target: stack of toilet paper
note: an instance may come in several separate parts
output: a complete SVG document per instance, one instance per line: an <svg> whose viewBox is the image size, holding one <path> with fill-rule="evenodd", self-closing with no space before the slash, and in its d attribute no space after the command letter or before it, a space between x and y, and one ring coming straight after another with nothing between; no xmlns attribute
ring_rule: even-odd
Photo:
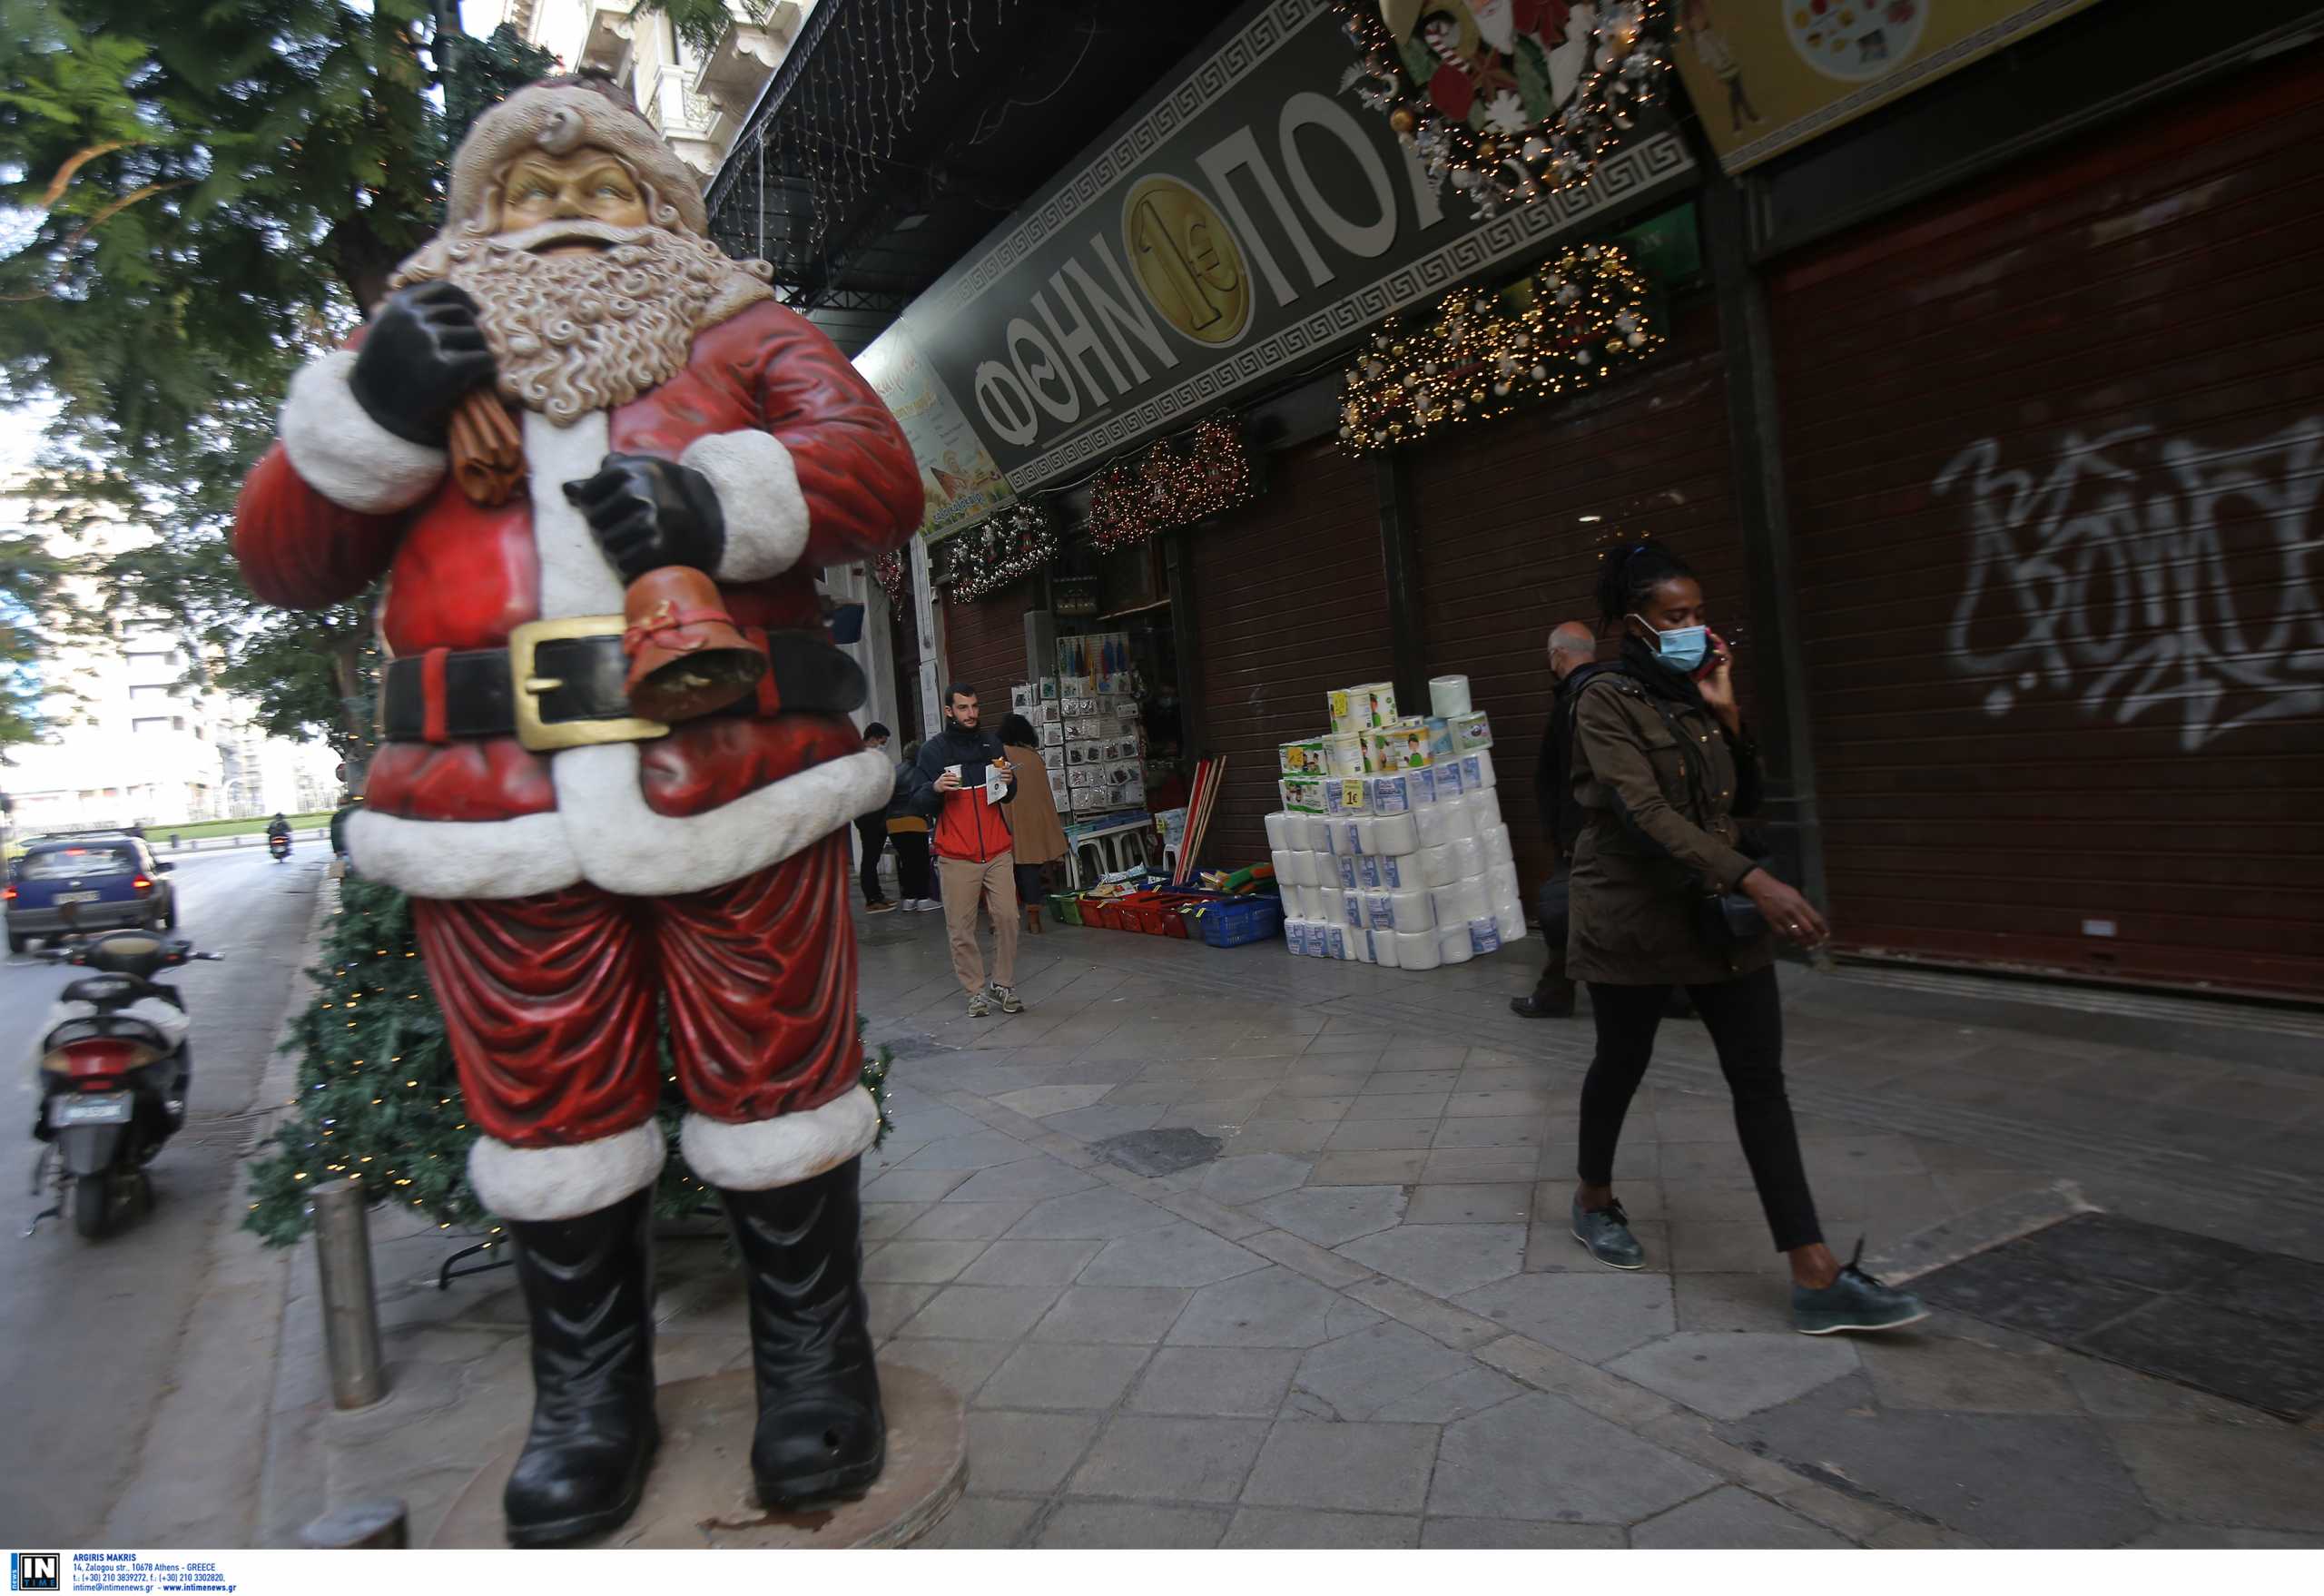
<svg viewBox="0 0 2324 1596"><path fill-rule="evenodd" d="M1482 750L1428 766L1393 773L1325 779L1328 813L1281 812L1265 817L1274 865L1285 905L1286 942L1293 953L1419 970L1460 963L1525 937L1525 926L1509 832L1502 817L1491 751Z"/></svg>

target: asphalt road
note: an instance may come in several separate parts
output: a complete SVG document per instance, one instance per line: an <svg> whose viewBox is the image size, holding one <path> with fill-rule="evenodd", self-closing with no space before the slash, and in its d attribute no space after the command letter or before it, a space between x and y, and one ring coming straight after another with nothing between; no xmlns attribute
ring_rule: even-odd
<svg viewBox="0 0 2324 1596"><path fill-rule="evenodd" d="M150 1166L157 1203L146 1219L102 1244L84 1243L61 1220L44 1221L29 1238L22 1231L44 1199L29 1194L37 1146L30 1132L38 1101L33 1079L37 1030L69 971L26 957L0 963L0 1068L13 1089L0 1093L12 1110L0 1118L0 1430L12 1439L0 1459L0 1542L15 1546L89 1545L136 1461L150 1417L171 1383L182 1337L243 1175L237 1157L261 1107L254 1098L298 970L328 849L301 835L290 861L278 864L259 849L174 856L181 933L228 962L192 965L174 977L192 1013L194 1072L189 1123ZM187 1470L256 1470L256 1459L189 1455Z"/></svg>

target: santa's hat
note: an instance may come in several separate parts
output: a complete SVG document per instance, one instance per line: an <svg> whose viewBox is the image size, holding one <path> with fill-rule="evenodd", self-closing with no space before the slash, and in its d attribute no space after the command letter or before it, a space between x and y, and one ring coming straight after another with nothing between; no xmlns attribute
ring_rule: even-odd
<svg viewBox="0 0 2324 1596"><path fill-rule="evenodd" d="M532 148L562 154L584 145L600 147L621 158L653 192L655 224L706 236L708 221L697 177L609 77L598 73L544 79L522 88L477 119L451 161L448 222L487 222L486 209L494 197L497 172Z"/></svg>

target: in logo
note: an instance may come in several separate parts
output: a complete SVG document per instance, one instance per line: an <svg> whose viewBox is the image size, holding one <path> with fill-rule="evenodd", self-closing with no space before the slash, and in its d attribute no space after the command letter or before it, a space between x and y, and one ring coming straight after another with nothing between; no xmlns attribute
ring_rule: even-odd
<svg viewBox="0 0 2324 1596"><path fill-rule="evenodd" d="M1124 202L1124 234L1135 275L1147 298L1177 330L1204 344L1226 345L1239 338L1248 324L1253 305L1242 252L1233 233L1202 194L1177 178L1154 174L1135 184Z"/></svg>
<svg viewBox="0 0 2324 1596"><path fill-rule="evenodd" d="M17 1552L11 1554L11 1590L20 1591L61 1591L61 1554L56 1552Z"/></svg>

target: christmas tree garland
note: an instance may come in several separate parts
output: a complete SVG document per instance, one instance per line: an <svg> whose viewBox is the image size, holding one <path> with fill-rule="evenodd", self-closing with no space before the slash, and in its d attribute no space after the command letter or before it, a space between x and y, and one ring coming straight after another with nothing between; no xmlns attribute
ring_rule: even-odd
<svg viewBox="0 0 2324 1596"><path fill-rule="evenodd" d="M1669 68L1669 16L1666 0L1604 0L1592 11L1586 40L1570 36L1567 7L1555 9L1559 37L1546 44L1529 25L1511 32L1506 54L1444 8L1452 34L1441 42L1425 36L1430 9L1424 6L1410 37L1400 40L1384 19L1378 0L1334 0L1345 34L1361 54L1340 84L1369 108L1382 112L1434 184L1450 183L1470 201L1479 218L1586 183L1635 128L1640 112L1659 99ZM1577 70L1562 100L1549 105L1558 70L1548 58L1550 50L1578 49ZM1452 115L1436 90L1439 78L1448 80L1472 111Z"/></svg>
<svg viewBox="0 0 2324 1596"><path fill-rule="evenodd" d="M900 609L902 605L909 577L909 563L903 551L892 550L877 557L872 563L872 574L892 609Z"/></svg>
<svg viewBox="0 0 2324 1596"><path fill-rule="evenodd" d="M1020 499L948 540L947 580L952 603L973 603L1037 571L1055 559L1059 547L1055 518L1045 503Z"/></svg>
<svg viewBox="0 0 2324 1596"><path fill-rule="evenodd" d="M1162 530L1201 522L1248 499L1256 491L1254 474L1237 419L1217 417L1196 426L1182 446L1179 439L1162 439L1134 459L1124 459L1099 471L1092 485L1088 523L1093 543L1108 553L1146 540Z"/></svg>
<svg viewBox="0 0 2324 1596"><path fill-rule="evenodd" d="M340 905L323 934L322 963L307 971L318 989L309 1008L295 1020L281 1050L300 1058L298 1096L284 1106L293 1111L273 1134L273 1150L251 1167L251 1200L242 1226L271 1246L290 1246L310 1228L309 1195L313 1187L340 1178L359 1178L375 1206L405 1205L419 1208L443 1230L496 1228L467 1181L468 1152L478 1134L468 1122L443 1020L420 959L405 894L351 876L340 883ZM674 1219L694 1215L710 1198L676 1154L677 1126L685 1108L664 1039L664 1088L657 1115L671 1147L655 1197L657 1216ZM864 1058L862 1076L878 1108L881 1139L891 1127L886 1089L891 1055L885 1047Z"/></svg>
<svg viewBox="0 0 2324 1596"><path fill-rule="evenodd" d="M1577 392L1663 349L1667 340L1653 306L1651 284L1617 244L1591 244L1568 250L1536 271L1513 305L1502 294L1467 288L1444 297L1423 321L1401 330L1392 321L1373 336L1371 348L1344 369L1340 438L1352 453L1362 454L1410 442L1457 422L1492 419L1530 399Z"/></svg>

